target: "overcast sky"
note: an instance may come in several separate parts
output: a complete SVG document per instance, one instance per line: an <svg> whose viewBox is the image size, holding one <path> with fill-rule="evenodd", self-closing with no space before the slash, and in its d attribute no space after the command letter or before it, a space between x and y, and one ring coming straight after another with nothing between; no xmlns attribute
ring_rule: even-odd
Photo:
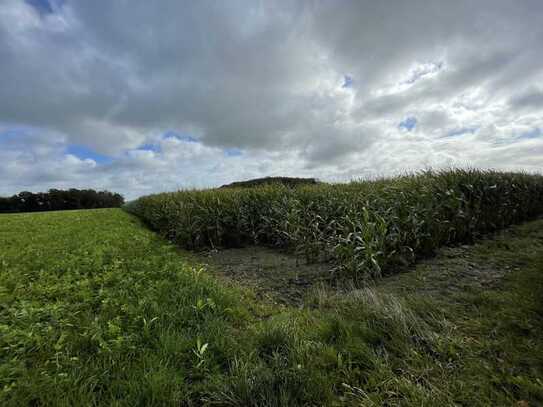
<svg viewBox="0 0 543 407"><path fill-rule="evenodd" d="M119 192L129 199L145 194L182 188L217 186L226 182L270 175L309 176L331 181L389 175L422 169L464 166L543 172L543 0L276 1L26 0L0 0L0 195L67 187L106 189Z"/></svg>

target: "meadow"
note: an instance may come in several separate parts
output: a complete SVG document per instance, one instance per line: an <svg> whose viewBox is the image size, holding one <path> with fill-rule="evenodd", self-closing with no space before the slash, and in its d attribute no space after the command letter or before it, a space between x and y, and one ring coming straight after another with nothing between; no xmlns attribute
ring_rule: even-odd
<svg viewBox="0 0 543 407"><path fill-rule="evenodd" d="M541 214L543 178L529 175L454 171L366 183L288 188L276 185L245 189L181 192L145 197L131 204L130 211L139 215L143 221L121 209L100 209L0 215L0 405L131 406L136 405L309 406L492 405L537 405L543 403L543 303L543 220L535 220L495 234L492 239L476 240L481 235ZM185 248L225 247L256 243L281 248L334 265L338 278L358 276L367 283L342 293L322 286L307 295L303 307L278 306L257 300L253 291L224 281L205 268ZM409 263L434 253L435 259L415 264L409 272L368 282L370 276L393 274L396 264ZM462 253L441 251L439 245L474 241ZM481 275L497 276L488 285Z"/></svg>

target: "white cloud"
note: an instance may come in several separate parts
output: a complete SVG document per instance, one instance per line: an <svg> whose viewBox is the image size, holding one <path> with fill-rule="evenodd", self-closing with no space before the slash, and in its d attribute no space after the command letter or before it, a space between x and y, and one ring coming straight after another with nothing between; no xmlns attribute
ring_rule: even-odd
<svg viewBox="0 0 543 407"><path fill-rule="evenodd" d="M267 175L315 176L334 181L352 177L393 174L406 170L457 165L526 169L543 172L542 137L523 137L543 127L542 67L543 5L540 1L450 1L370 2L363 1L258 3L241 1L180 3L173 0L157 5L151 2L70 1L52 3L54 13L39 13L24 1L4 0L0 6L0 124L0 175L5 179L0 194L62 186L109 188L133 197L140 194L183 187L212 186L242 178ZM74 143L111 158L105 161L66 152ZM161 136L171 130L199 139L199 143ZM6 132L20 127L32 130L25 137L5 136ZM416 118L416 126L407 132L397 126L407 118ZM243 154L229 157L224 151L239 151ZM352 85L344 88L345 76L352 78Z"/></svg>

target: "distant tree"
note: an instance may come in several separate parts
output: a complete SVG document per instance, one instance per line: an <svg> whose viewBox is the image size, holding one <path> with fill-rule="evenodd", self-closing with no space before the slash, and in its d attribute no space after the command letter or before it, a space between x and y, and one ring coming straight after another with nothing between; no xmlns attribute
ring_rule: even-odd
<svg viewBox="0 0 543 407"><path fill-rule="evenodd" d="M32 212L38 210L37 199L36 195L31 192L24 191L17 194L18 204L21 212Z"/></svg>
<svg viewBox="0 0 543 407"><path fill-rule="evenodd" d="M27 191L23 191L18 194L8 198L4 198L0 197L0 212L29 212L55 210L103 208L112 207L121 207L124 203L124 199L120 194L107 191L96 191L91 189L81 190L72 188L68 190L62 190L52 189L45 193L34 193Z"/></svg>
<svg viewBox="0 0 543 407"><path fill-rule="evenodd" d="M11 212L16 212L17 210L17 204L14 198L14 197L5 198L1 197L0 198L0 213Z"/></svg>
<svg viewBox="0 0 543 407"><path fill-rule="evenodd" d="M64 207L64 192L60 190L54 189L50 189L48 193L49 198L48 202L49 206L49 210L59 210Z"/></svg>

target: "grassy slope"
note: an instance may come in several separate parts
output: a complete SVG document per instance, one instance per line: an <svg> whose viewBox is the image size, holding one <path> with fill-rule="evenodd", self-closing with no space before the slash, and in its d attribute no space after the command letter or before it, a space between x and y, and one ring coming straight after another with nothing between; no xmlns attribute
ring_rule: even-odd
<svg viewBox="0 0 543 407"><path fill-rule="evenodd" d="M472 246L442 249L437 258L419 264L414 272L402 274L382 281L377 286L378 291L406 298L408 303L422 315L428 310L446 320L453 339L456 364L450 373L453 379L451 389L461 395L455 399L471 405L476 398L498 401L504 405L510 404L510 400L529 400L536 405L543 403L543 292L543 219L510 228Z"/></svg>
<svg viewBox="0 0 543 407"><path fill-rule="evenodd" d="M282 311L256 304L248 293L225 287L204 272L199 272L172 246L145 229L133 217L119 210L97 210L0 216L0 405L21 405L36 403L75 405L119 405L170 404L197 405L213 402L223 405L353 405L453 405L509 405L520 400L543 403L542 356L543 264L542 220L517 227L502 240L484 242L470 251L470 262L485 264L491 259L500 267L512 270L500 284L443 294L439 283L425 294L416 288L433 284L428 264L422 264L418 271L372 289L360 290L339 298L322 292L315 295L312 309Z"/></svg>
<svg viewBox="0 0 543 407"><path fill-rule="evenodd" d="M88 405L94 402L134 405L140 403L187 400L198 394L204 373L212 374L225 361L234 337L230 332L245 323L244 312L232 299L231 293L218 287L204 275L193 271L180 257L176 249L140 226L138 221L119 209L11 215L0 215L0 303L1 355L0 382L4 387L0 396L1 404L24 405L33 401L51 404ZM215 351L214 362L200 364L200 359L194 352L199 336L204 344L212 338L213 344L202 358ZM193 308L201 298L215 305L199 310Z"/></svg>

